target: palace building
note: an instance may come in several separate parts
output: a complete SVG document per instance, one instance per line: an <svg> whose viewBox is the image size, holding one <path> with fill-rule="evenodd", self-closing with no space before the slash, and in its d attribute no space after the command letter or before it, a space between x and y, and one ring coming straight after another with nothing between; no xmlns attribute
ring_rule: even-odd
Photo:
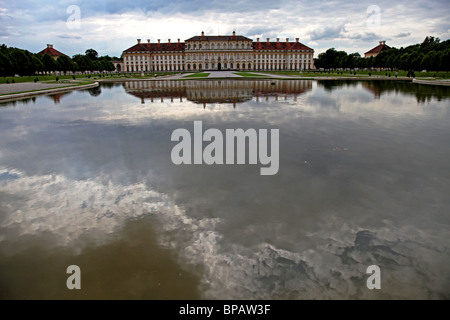
<svg viewBox="0 0 450 320"><path fill-rule="evenodd" d="M157 43L151 43L149 39L143 44L139 38L136 44L123 52L123 72L176 71L228 70L308 70L314 68L314 50L300 43L298 38L293 41L276 39L276 42L271 42L269 37L264 42L257 38L256 42L246 37L234 34L230 35L206 36L203 31L200 36L194 36L180 43L180 39L173 43L169 38L167 43L161 43L159 38Z"/></svg>

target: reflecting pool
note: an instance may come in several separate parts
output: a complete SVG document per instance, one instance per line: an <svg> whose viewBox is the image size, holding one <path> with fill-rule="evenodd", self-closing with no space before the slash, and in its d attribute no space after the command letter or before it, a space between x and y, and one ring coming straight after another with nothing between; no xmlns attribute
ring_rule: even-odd
<svg viewBox="0 0 450 320"><path fill-rule="evenodd" d="M157 80L102 84L97 88L0 104L0 299L450 299L450 88L386 81L233 80L176 81ZM279 169L276 175L260 175L260 164L173 164L171 151L177 143L171 140L172 132L181 127L193 133L195 121L202 121L203 130L252 129L279 129ZM81 290L69 290L66 285L68 265L78 265L81 271ZM371 265L379 265L381 289L368 290L366 270Z"/></svg>

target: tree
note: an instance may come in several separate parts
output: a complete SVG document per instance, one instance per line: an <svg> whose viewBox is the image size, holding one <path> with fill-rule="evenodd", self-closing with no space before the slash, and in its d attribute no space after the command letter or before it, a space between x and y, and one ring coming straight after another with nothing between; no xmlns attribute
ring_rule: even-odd
<svg viewBox="0 0 450 320"><path fill-rule="evenodd" d="M57 61L58 69L66 74L67 71L74 71L75 67L73 62L68 56L62 55L57 59Z"/></svg>
<svg viewBox="0 0 450 320"><path fill-rule="evenodd" d="M55 60L48 54L47 53L43 55L42 62L44 67L44 71L51 72L56 71L57 69L57 64Z"/></svg>
<svg viewBox="0 0 450 320"><path fill-rule="evenodd" d="M449 48L442 52L440 61L440 65L439 69L442 70L450 70L450 48Z"/></svg>
<svg viewBox="0 0 450 320"><path fill-rule="evenodd" d="M320 68L331 69L342 67L345 62L347 54L346 52L342 51L337 51L333 48L329 48L326 52L319 54L318 59L315 60L315 63L316 67Z"/></svg>
<svg viewBox="0 0 450 320"><path fill-rule="evenodd" d="M440 56L437 52L433 51L430 51L424 56L422 62L422 66L427 70L437 70L439 65L440 57Z"/></svg>
<svg viewBox="0 0 450 320"><path fill-rule="evenodd" d="M407 53L403 53L399 58L399 68L403 70L407 70L411 69L411 67L410 54L406 52Z"/></svg>
<svg viewBox="0 0 450 320"><path fill-rule="evenodd" d="M77 67L78 70L83 72L87 71L91 71L95 69L94 68L92 61L87 56L79 54L73 56L73 61L76 63Z"/></svg>
<svg viewBox="0 0 450 320"><path fill-rule="evenodd" d="M114 71L115 69L114 65L109 61L107 59L103 59L101 60L97 62L99 62L98 66L98 70L101 71Z"/></svg>
<svg viewBox="0 0 450 320"><path fill-rule="evenodd" d="M92 49L87 49L85 53L85 54L88 58L92 60L96 60L98 58L98 54L97 51L91 48Z"/></svg>
<svg viewBox="0 0 450 320"><path fill-rule="evenodd" d="M33 55L32 56L32 62L35 67L35 71L44 71L44 66L40 55L36 54L35 54Z"/></svg>
<svg viewBox="0 0 450 320"><path fill-rule="evenodd" d="M352 53L348 55L345 67L348 68L354 69L356 66L357 60L360 59L361 59L361 55L358 53Z"/></svg>
<svg viewBox="0 0 450 320"><path fill-rule="evenodd" d="M10 58L13 62L15 66L14 71L14 72L19 74L20 75L31 75L35 73L36 69L34 64L33 63L32 59L32 55L29 51L16 48L10 48L10 52L11 52Z"/></svg>
<svg viewBox="0 0 450 320"><path fill-rule="evenodd" d="M432 70L450 70L448 55L450 47L450 40L441 42L439 38L429 36L420 44L411 45L405 48L401 47L400 49L393 47L380 53L375 57L367 58L363 58L358 54L351 54L331 48L320 54L315 60L315 67L322 68L328 69L340 67L345 68L371 68L371 67L410 70L410 69L419 70L425 69Z"/></svg>
<svg viewBox="0 0 450 320"><path fill-rule="evenodd" d="M13 74L13 70L11 61L8 54L0 50L0 76L9 76Z"/></svg>
<svg viewBox="0 0 450 320"><path fill-rule="evenodd" d="M426 67L423 66L424 57L425 57L423 53L419 53L421 54L413 54L411 58L411 68L414 70L422 70Z"/></svg>
<svg viewBox="0 0 450 320"><path fill-rule="evenodd" d="M421 46L425 46L429 44L437 44L441 41L440 40L438 37L436 38L433 36L427 36L424 40L422 44L421 45Z"/></svg>

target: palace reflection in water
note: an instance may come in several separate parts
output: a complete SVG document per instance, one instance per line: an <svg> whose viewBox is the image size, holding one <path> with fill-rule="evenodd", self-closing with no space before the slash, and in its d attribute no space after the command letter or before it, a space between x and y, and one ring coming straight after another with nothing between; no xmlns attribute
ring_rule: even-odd
<svg viewBox="0 0 450 320"><path fill-rule="evenodd" d="M186 81L128 81L124 83L124 87L127 93L140 98L143 105L148 100L152 103L159 102L163 102L168 99L172 102L177 99L181 102L185 99L205 106L209 103L231 103L235 106L240 103L250 100L255 96L257 101L262 100L269 101L269 98L273 100L283 99L296 101L298 96L312 90L312 80L289 80L279 81L261 80L257 81L253 80L226 80Z"/></svg>

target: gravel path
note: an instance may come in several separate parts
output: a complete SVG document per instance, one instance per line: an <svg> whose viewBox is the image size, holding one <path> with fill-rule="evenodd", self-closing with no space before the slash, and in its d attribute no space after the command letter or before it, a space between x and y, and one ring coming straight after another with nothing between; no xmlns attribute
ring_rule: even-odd
<svg viewBox="0 0 450 320"><path fill-rule="evenodd" d="M209 78L239 78L243 76L236 75L233 71L205 71L206 73L210 73L208 77Z"/></svg>
<svg viewBox="0 0 450 320"><path fill-rule="evenodd" d="M301 76L301 74L295 75L291 75L271 74L261 73L254 71L204 71L202 72L209 73L209 76L204 78L201 77L197 78L186 78L186 76L191 74L193 73L187 74L186 73L173 75L172 76L164 77L165 80L181 79L183 78L184 79L199 80L207 78L242 78L244 77L236 74L234 73L237 72L246 72L259 75L264 76L268 78L294 78L294 79L300 76Z"/></svg>
<svg viewBox="0 0 450 320"><path fill-rule="evenodd" d="M42 83L36 82L38 83L30 82L26 82L22 83L16 83L4 84L0 84L0 94L4 94L20 92L27 91L36 90L51 89L59 87L63 87L72 85L75 83L56 83L52 84Z"/></svg>

